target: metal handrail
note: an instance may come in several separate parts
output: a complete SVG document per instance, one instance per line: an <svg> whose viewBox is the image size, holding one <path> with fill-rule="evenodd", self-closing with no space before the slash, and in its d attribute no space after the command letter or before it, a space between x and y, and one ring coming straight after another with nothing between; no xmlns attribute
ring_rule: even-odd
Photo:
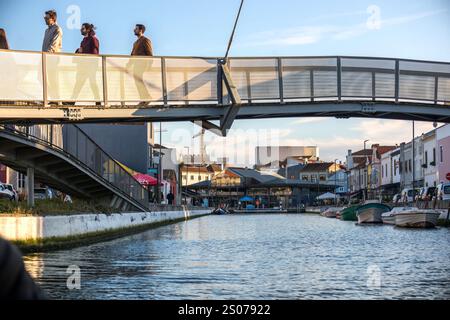
<svg viewBox="0 0 450 320"><path fill-rule="evenodd" d="M335 58L339 57L345 59L382 60L396 60L410 62L432 63L443 64L450 64L450 61L440 61L426 60L403 58L382 57L360 56L334 55L305 56L290 55L283 55L279 56L238 56L228 57L228 59L249 59L253 60L258 59L274 59L278 58L287 59L311 59L315 58L319 59L330 58ZM112 57L135 58L157 58L180 59L191 59L220 60L224 57L214 56L177 56L155 55L150 57L142 56L133 56L122 54L98 54L97 57ZM34 53L42 53L47 54L46 52L27 50L5 49L0 49L0 52ZM71 53L61 52L59 53L50 53L48 54L75 56L88 56L92 57L92 55L79 53Z"/></svg>

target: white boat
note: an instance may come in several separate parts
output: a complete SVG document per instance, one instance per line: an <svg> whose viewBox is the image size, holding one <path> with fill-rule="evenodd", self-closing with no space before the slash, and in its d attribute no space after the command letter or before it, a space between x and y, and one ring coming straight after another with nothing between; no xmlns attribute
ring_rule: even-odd
<svg viewBox="0 0 450 320"><path fill-rule="evenodd" d="M400 211L395 214L395 225L399 227L420 228L434 228L436 225L439 217L441 213L439 211L431 209L423 209L411 208L413 209Z"/></svg>
<svg viewBox="0 0 450 320"><path fill-rule="evenodd" d="M337 213L343 209L343 207L331 207L321 213L322 216L329 218L336 218Z"/></svg>
<svg viewBox="0 0 450 320"><path fill-rule="evenodd" d="M382 213L381 217L384 224L388 224L395 225L395 214L406 210L417 209L419 209L415 207L394 207L391 211L383 213Z"/></svg>
<svg viewBox="0 0 450 320"><path fill-rule="evenodd" d="M358 224L375 223L382 223L382 214L391 210L389 206L379 203L374 202L370 202L361 206L356 209L356 215L358 220Z"/></svg>

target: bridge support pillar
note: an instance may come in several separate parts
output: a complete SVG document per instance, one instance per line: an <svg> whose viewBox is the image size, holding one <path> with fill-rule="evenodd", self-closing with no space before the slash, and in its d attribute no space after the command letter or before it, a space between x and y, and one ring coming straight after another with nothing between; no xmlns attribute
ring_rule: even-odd
<svg viewBox="0 0 450 320"><path fill-rule="evenodd" d="M34 198L34 168L30 167L28 167L27 170L27 179L26 183L27 187L27 203L29 207L34 207L35 203Z"/></svg>

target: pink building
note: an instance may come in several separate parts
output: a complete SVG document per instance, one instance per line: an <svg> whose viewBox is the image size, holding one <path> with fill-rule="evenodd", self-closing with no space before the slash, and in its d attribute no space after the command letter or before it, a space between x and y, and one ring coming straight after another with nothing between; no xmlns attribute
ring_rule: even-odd
<svg viewBox="0 0 450 320"><path fill-rule="evenodd" d="M0 163L0 182L5 183L6 183L6 166L4 166L4 165Z"/></svg>
<svg viewBox="0 0 450 320"><path fill-rule="evenodd" d="M450 123L440 127L436 129L437 151L437 160L438 178L438 182L450 182L446 177L450 172Z"/></svg>

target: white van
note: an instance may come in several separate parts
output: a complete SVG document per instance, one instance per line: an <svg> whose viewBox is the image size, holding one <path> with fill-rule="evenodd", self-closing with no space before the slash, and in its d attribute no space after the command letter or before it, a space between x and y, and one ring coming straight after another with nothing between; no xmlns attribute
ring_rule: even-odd
<svg viewBox="0 0 450 320"><path fill-rule="evenodd" d="M419 189L408 188L404 188L401 193L400 202L414 202L416 198L416 194L417 196L419 192Z"/></svg>
<svg viewBox="0 0 450 320"><path fill-rule="evenodd" d="M436 194L438 198L436 199L441 200L450 200L450 183L439 183L437 187Z"/></svg>

